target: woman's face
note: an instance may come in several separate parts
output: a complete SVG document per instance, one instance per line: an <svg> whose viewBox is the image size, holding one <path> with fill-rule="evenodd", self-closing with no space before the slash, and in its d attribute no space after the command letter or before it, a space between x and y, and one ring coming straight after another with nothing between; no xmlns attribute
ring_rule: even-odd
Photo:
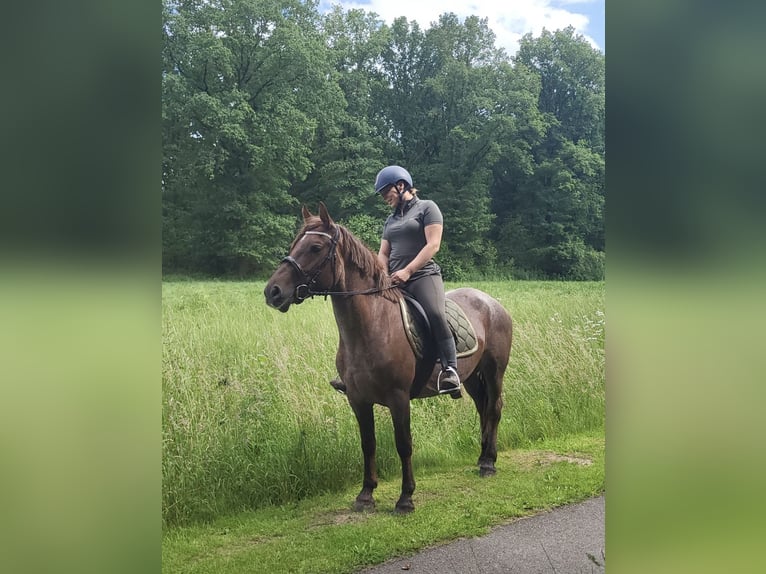
<svg viewBox="0 0 766 574"><path fill-rule="evenodd" d="M390 186L381 194L384 200L389 206L394 207L398 204L399 197L396 189L394 185Z"/></svg>
<svg viewBox="0 0 766 574"><path fill-rule="evenodd" d="M392 207L397 207L399 200L399 194L395 185L391 185L388 189L381 194L385 202ZM410 190L404 191L404 183L399 181L399 187L402 191L402 200L408 201L414 197Z"/></svg>

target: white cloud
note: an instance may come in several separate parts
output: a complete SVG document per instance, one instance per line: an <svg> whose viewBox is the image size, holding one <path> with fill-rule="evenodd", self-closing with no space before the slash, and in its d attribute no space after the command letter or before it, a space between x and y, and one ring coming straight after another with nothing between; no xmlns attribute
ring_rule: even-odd
<svg viewBox="0 0 766 574"><path fill-rule="evenodd" d="M391 23L395 18L404 16L410 21L415 20L424 29L429 28L432 22L438 21L438 17L445 12L452 12L462 19L470 15L488 19L488 24L496 36L496 46L504 48L509 55L513 55L517 51L519 41L523 35L530 32L537 38L544 28L551 32L572 25L576 32L583 35L594 47L599 48L596 43L586 32L589 20L585 14L570 11L570 7L576 10L578 5L590 3L595 0L512 0L504 2L497 0L374 0L365 1L321 1L320 8L334 4L340 4L345 10L358 9L376 13L387 23Z"/></svg>

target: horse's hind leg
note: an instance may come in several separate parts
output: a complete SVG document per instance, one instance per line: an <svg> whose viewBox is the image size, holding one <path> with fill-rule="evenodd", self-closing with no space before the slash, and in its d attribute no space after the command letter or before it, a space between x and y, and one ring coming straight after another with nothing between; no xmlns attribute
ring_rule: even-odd
<svg viewBox="0 0 766 574"><path fill-rule="evenodd" d="M375 456L376 450L376 444L373 405L368 403L358 404L349 402L356 416L360 431L361 443L364 460L364 473L363 486L354 503L354 511L370 510L375 507L373 492L377 485L377 476Z"/></svg>
<svg viewBox="0 0 766 574"><path fill-rule="evenodd" d="M502 395L502 389L503 373L498 369L491 369L491 378L484 375L473 375L478 384L471 385L469 392L474 402L480 417L481 435L481 453L478 460L479 472L481 477L491 476L496 473L495 464L497 457L497 432L501 416L503 402Z"/></svg>

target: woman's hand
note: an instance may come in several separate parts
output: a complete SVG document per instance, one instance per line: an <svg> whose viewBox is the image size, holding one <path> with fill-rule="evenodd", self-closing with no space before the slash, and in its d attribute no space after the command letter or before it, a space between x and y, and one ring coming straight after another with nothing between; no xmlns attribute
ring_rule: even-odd
<svg viewBox="0 0 766 574"><path fill-rule="evenodd" d="M397 285L405 283L409 280L412 274L407 268L394 272L391 276L391 279L394 284Z"/></svg>

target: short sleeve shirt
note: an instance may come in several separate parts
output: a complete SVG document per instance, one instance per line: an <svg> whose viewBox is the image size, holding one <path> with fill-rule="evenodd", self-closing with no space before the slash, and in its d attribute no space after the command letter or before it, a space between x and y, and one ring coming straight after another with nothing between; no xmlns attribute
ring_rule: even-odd
<svg viewBox="0 0 766 574"><path fill-rule="evenodd" d="M389 262L389 272L393 273L404 268L413 260L426 244L425 227L432 224L443 224L442 214L436 203L430 200L421 200L417 196L406 203L402 215L398 209L388 217L384 225L382 238L389 242L390 247ZM413 274L413 278L424 275L439 274L441 269L431 258L420 270Z"/></svg>

